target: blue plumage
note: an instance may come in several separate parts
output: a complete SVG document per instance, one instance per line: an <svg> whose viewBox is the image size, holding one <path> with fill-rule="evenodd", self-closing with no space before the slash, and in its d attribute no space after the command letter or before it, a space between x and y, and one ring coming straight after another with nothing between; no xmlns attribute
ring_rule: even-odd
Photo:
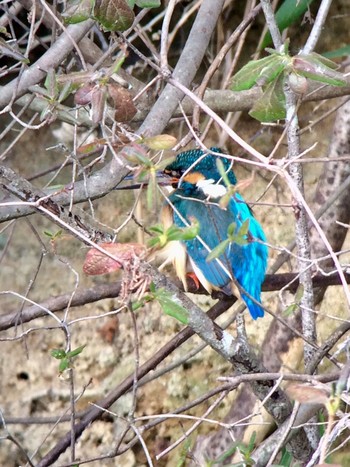
<svg viewBox="0 0 350 467"><path fill-rule="evenodd" d="M237 193L231 196L226 209L219 206L218 202L227 190L217 168L217 162L218 156L205 153L201 150L190 150L177 155L175 161L166 167L165 173L172 175L174 180L180 180L175 190L168 198L174 209L172 213L172 221L181 228L195 219L199 222L200 227L199 238L183 242L195 272L205 288L221 290L228 295L232 295L232 275L241 287L240 293L253 318L262 317L264 313L262 307L255 303L243 292L245 291L261 304L261 286L264 279L268 253L267 247L262 242L266 241L262 228L241 196ZM249 229L246 237L247 243L243 245L231 242L220 257L207 262L208 253L228 237L227 231L231 224L235 222L235 233L237 233L245 220L249 220ZM236 178L231 168L231 160L220 156L231 185L236 184ZM219 148L211 148L213 152L220 153Z"/></svg>

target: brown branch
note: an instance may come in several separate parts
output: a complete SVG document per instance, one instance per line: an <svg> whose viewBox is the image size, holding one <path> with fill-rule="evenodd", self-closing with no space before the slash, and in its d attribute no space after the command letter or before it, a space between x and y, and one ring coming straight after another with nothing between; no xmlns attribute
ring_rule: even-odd
<svg viewBox="0 0 350 467"><path fill-rule="evenodd" d="M120 282L115 282L111 283L107 283L90 288L78 289L72 298L70 293L50 298L36 305L28 306L20 313L16 310L4 312L0 315L0 331L8 329L19 324L23 324L47 315L43 308L49 309L54 312L64 311L68 304L72 307L76 307L108 298L115 298L119 296L120 290ZM284 288L294 293L297 289L299 284L298 278L298 274L292 273L282 273L280 274L270 274L266 275L262 288L263 291L278 291ZM341 285L341 281L339 277L336 273L332 275L325 275L318 273L313 279L314 287L324 287ZM197 288L196 284L189 280L188 283L188 292L199 295L207 295L208 293L203 287ZM183 283L175 279L176 286L183 291ZM350 273L345 273L346 280L350 285ZM329 350L329 345L326 352L321 357L322 359ZM232 297L234 302L237 297ZM220 299L226 298L220 295Z"/></svg>

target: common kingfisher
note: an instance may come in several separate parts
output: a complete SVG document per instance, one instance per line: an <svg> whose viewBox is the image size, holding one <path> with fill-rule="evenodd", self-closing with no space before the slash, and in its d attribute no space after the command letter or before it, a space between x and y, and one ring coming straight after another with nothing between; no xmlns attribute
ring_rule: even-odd
<svg viewBox="0 0 350 467"><path fill-rule="evenodd" d="M221 207L219 201L228 192L227 179L225 183L218 169L217 160L221 160L229 182L233 186L237 182L232 167L232 161L223 155L215 155L222 152L217 148L210 148L211 154L199 149L189 150L178 154L175 160L165 168L164 173L170 177L174 190L170 195L162 210L162 219L165 227L175 224L179 227L189 226L195 219L199 224L199 235L191 240L171 243L165 251L169 261L173 261L178 276L187 290L187 275L190 266L204 288L211 294L214 290L223 292L227 295L232 295L238 286L241 296L248 308L253 319L264 316L264 311L261 305L261 287L265 275L268 253L265 235L261 226L254 217L252 211L239 193L235 192L230 196L226 207ZM207 259L209 252L228 237L228 226L237 235L245 220L248 227L243 242L229 242L223 254L209 261Z"/></svg>

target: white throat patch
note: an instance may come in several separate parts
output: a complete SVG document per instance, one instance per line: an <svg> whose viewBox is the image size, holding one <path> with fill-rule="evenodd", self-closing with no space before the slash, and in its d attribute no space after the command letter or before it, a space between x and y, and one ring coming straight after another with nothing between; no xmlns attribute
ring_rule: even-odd
<svg viewBox="0 0 350 467"><path fill-rule="evenodd" d="M202 179L197 182L196 186L200 189L201 189L204 194L212 198L218 198L224 196L227 192L227 190L225 186L220 184L214 183L216 182L212 179L207 179L209 180Z"/></svg>

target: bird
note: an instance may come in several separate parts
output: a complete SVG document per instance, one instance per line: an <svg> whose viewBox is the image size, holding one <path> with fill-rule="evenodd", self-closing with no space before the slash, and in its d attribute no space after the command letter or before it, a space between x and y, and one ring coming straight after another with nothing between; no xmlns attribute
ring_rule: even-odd
<svg viewBox="0 0 350 467"><path fill-rule="evenodd" d="M194 273L204 288L211 294L215 291L220 291L227 295L236 295L237 285L241 296L254 320L264 315L261 299L261 287L264 280L268 256L265 234L260 224L255 218L251 209L245 202L241 195L229 187L236 185L237 181L232 168L232 160L224 156L219 148L213 147L209 151L194 149L179 153L174 160L164 168L163 175L170 177L173 190L162 208L161 216L164 227L174 225L180 228L186 227L195 221L199 227L198 235L191 240L171 241L164 250L168 262L172 261L177 275L187 291L187 276ZM208 258L209 253L223 241L227 248L213 259ZM228 231L239 237L241 226L245 225L243 232L243 241L228 241L229 236ZM226 174L225 181L220 174L217 162L219 158L221 160ZM228 198L226 205L220 204L220 200L225 194Z"/></svg>

